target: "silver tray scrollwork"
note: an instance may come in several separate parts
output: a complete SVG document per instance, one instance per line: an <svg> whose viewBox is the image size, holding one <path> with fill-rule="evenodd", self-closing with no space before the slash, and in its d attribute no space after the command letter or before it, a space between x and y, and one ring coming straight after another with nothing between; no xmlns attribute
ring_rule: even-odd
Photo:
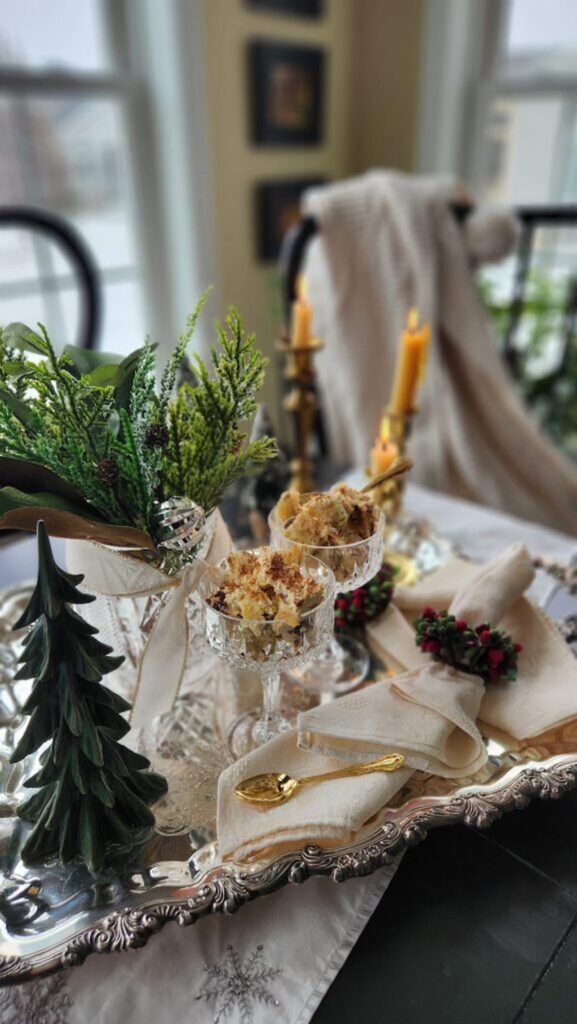
<svg viewBox="0 0 577 1024"><path fill-rule="evenodd" d="M480 776L455 782L416 772L378 820L365 827L351 844L324 849L312 843L297 851L248 863L221 862L214 827L217 779L229 758L224 740L227 720L253 698L225 666L215 661L212 679L181 698L174 713L155 725L153 733L140 737L142 747L169 779L169 794L156 806L158 833L129 860L124 859L95 876L82 864L61 865L56 859L41 865L24 865L19 854L27 827L14 815L26 769L8 763L18 725L18 711L25 697L24 684L11 683L18 649L9 629L30 591L19 588L0 594L0 985L16 983L82 964L88 955L140 948L170 920L185 928L209 913L234 914L242 905L291 883L300 884L318 874L337 881L368 874L393 860L401 851L422 841L430 829L459 822L484 829L509 810L524 808L533 798L557 798L577 784L577 736L563 729L544 744L511 751L488 740L489 759ZM293 686L287 694L298 708L311 698Z"/></svg>

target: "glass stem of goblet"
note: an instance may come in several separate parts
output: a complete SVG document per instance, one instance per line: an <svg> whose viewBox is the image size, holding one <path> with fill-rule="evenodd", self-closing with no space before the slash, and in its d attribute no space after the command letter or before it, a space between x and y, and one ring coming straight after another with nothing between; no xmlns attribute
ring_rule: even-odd
<svg viewBox="0 0 577 1024"><path fill-rule="evenodd" d="M282 715L280 698L281 692L280 674L276 672L270 672L262 676L263 696L263 703L262 716L256 727L256 734L261 742L272 738L282 731L284 720Z"/></svg>
<svg viewBox="0 0 577 1024"><path fill-rule="evenodd" d="M320 670L324 668L333 675L338 675L343 663L345 657L345 653L336 635L333 635L331 639L321 649L316 660L316 662Z"/></svg>

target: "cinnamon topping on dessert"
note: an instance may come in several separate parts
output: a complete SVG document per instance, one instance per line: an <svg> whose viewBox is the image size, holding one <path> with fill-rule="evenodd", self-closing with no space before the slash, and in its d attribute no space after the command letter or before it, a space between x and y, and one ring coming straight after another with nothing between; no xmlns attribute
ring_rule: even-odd
<svg viewBox="0 0 577 1024"><path fill-rule="evenodd" d="M277 511L280 522L285 524L284 534L288 539L299 543L317 546L336 546L356 543L367 539L375 533L379 516L378 508L369 496L340 482L328 492L303 497L295 491L284 492L279 501Z"/></svg>
<svg viewBox="0 0 577 1024"><path fill-rule="evenodd" d="M252 621L269 621L279 625L298 626L303 615L318 605L323 597L323 585L303 571L300 565L301 555L297 549L282 551L263 548L258 553L241 551L231 553L227 559L227 572L220 586L207 600L210 606L226 615Z"/></svg>

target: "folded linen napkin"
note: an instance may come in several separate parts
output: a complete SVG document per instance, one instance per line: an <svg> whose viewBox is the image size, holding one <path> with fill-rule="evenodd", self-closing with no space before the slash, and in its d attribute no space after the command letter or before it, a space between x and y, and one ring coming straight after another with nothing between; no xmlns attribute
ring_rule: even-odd
<svg viewBox="0 0 577 1024"><path fill-rule="evenodd" d="M237 783L254 775L270 771L284 771L296 777L327 772L343 767L343 762L299 749L297 745L297 731L293 730L274 739L253 751L225 770L219 779L217 814L217 828L219 851L222 857L244 860L274 846L276 855L299 847L308 842L318 842L325 846L346 842L387 804L412 774L412 769L404 767L392 773L379 773L330 781L304 788L285 804L265 809L246 804L236 796L234 790Z"/></svg>
<svg viewBox="0 0 577 1024"><path fill-rule="evenodd" d="M481 680L432 663L419 670L382 682L299 715L298 729L272 740L229 767L220 777L218 792L217 829L221 855L243 859L273 845L278 853L314 840L325 845L349 840L362 826L380 812L417 768L447 777L465 777L474 773L487 761L487 752L475 723L484 688ZM284 771L297 777L327 772L343 767L343 760L360 764L392 751L403 753L406 767L389 774L378 773L319 783L301 790L285 804L265 810L243 803L234 793L236 783L259 773Z"/></svg>
<svg viewBox="0 0 577 1024"><path fill-rule="evenodd" d="M468 776L480 769L487 759L487 752L480 733L475 723L484 691L482 680L428 660L428 664L361 690L328 704L319 706L298 716L298 744L300 748L358 763L371 760L393 750L403 754L407 766L449 778Z"/></svg>
<svg viewBox="0 0 577 1024"><path fill-rule="evenodd" d="M430 662L423 667L314 709L299 716L299 729L270 741L225 770L219 779L217 821L218 838L221 856L244 859L273 846L278 853L314 840L326 845L349 840L365 823L377 816L416 768L447 777L465 777L474 773L487 761L487 752L475 722L484 691L482 680ZM331 780L306 787L285 804L264 810L244 803L233 793L237 782L261 773L284 771L297 777L326 772L343 767L342 761L365 762L392 751L404 754L406 767L389 774L378 773L347 779Z"/></svg>
<svg viewBox="0 0 577 1024"><path fill-rule="evenodd" d="M513 544L485 567L455 559L412 588L398 588L394 602L380 618L367 627L370 645L400 671L415 670L431 660L415 646L413 621L427 605L440 609L448 608L451 612L475 625L485 621L502 628L524 647L519 657L517 680L490 686L485 689L478 719L486 726L520 740L537 738L542 732L571 721L577 714L577 662L547 615L523 595L531 583L534 575L530 557L524 545Z"/></svg>

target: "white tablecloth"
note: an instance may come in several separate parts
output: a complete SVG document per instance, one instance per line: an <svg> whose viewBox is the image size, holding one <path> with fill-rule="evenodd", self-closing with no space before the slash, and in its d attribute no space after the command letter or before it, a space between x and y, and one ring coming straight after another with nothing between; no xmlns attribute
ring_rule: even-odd
<svg viewBox="0 0 577 1024"><path fill-rule="evenodd" d="M567 561L577 553L577 539L533 523L466 501L448 497L410 483L407 489L407 511L428 518L439 531L454 542L466 555L476 560L488 560L513 541L525 544L532 555ZM575 510L575 528L577 537L577 510Z"/></svg>
<svg viewBox="0 0 577 1024"><path fill-rule="evenodd" d="M312 879L301 887L290 886L270 897L246 906L234 918L211 917L185 930L170 924L141 951L105 956L94 955L76 972L0 992L0 1021L4 1024L30 1024L46 1020L53 1024L178 1024L189 1021L200 1024L221 1020L237 1024L280 1022L287 1024L307 1024L394 875L396 865L370 876L337 885L326 879ZM533 554L567 561L577 550L576 540L500 513L410 486L407 495L408 511L427 517L470 558L489 559L512 541L523 541ZM24 565L30 577L30 549L22 551L7 573L2 571L6 552L0 549L0 586L15 582L14 569ZM536 588L542 600L551 583L543 579Z"/></svg>

